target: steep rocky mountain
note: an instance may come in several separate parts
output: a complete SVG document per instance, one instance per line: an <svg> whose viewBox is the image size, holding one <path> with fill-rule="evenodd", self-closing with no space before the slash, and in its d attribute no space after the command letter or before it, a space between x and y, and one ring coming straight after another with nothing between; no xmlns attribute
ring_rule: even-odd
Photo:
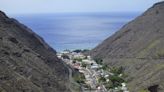
<svg viewBox="0 0 164 92"><path fill-rule="evenodd" d="M28 28L14 19L7 17L4 13L0 11L0 92L70 92L69 79L69 72L67 67L63 62L58 59L56 55L56 51L52 49L49 45L45 43L43 39L33 32Z"/></svg>
<svg viewBox="0 0 164 92"><path fill-rule="evenodd" d="M130 92L139 92L143 90L148 90L151 92L157 92L156 89L159 92L164 92L164 2L159 2L153 6L140 16L135 19L124 26L117 32L112 36L108 38L90 52L91 56L95 58L99 58L103 59L104 63L109 64L109 66L111 66L120 67L120 66L124 67L125 71L128 76L127 79Z"/></svg>

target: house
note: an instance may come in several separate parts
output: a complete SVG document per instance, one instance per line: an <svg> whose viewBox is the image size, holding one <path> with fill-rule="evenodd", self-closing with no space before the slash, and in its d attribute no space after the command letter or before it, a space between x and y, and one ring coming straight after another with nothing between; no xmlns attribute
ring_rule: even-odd
<svg viewBox="0 0 164 92"><path fill-rule="evenodd" d="M57 57L60 58L61 58L62 54L63 53L57 53Z"/></svg>
<svg viewBox="0 0 164 92"><path fill-rule="evenodd" d="M73 67L76 69L80 69L80 63L77 63L73 64Z"/></svg>
<svg viewBox="0 0 164 92"><path fill-rule="evenodd" d="M92 63L91 68L92 69L97 69L102 67L102 65L98 65L97 63Z"/></svg>
<svg viewBox="0 0 164 92"><path fill-rule="evenodd" d="M82 59L86 57L84 55L80 53L72 52L73 57L76 58L82 58Z"/></svg>
<svg viewBox="0 0 164 92"><path fill-rule="evenodd" d="M90 64L95 63L93 60L84 59L81 61L87 64Z"/></svg>
<svg viewBox="0 0 164 92"><path fill-rule="evenodd" d="M107 73L104 77L106 78L110 76L108 75Z"/></svg>
<svg viewBox="0 0 164 92"><path fill-rule="evenodd" d="M87 59L91 60L91 56L87 56Z"/></svg>
<svg viewBox="0 0 164 92"><path fill-rule="evenodd" d="M63 54L67 54L71 52L69 50L65 50L61 53Z"/></svg>

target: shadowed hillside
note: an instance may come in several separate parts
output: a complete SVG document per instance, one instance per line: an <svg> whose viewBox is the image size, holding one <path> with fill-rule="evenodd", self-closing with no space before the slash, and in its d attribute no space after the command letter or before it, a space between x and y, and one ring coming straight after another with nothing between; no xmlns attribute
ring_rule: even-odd
<svg viewBox="0 0 164 92"><path fill-rule="evenodd" d="M57 58L56 53L57 52L50 47L50 46L45 43L43 39L33 32L31 30L14 19L8 18L4 13L0 11L0 92L68 92L70 91L69 86L69 79L68 81L69 72L65 64Z"/></svg>
<svg viewBox="0 0 164 92"><path fill-rule="evenodd" d="M159 92L163 92L164 90L164 38L164 2L161 2L156 4L134 20L130 22L112 36L108 38L90 52L91 56L95 58L99 58L103 59L104 63L106 63L112 66L114 66L118 67L123 66L128 76L127 81L128 81L128 85L130 89L130 92L143 92L143 90L149 90L150 92L158 92L151 90L157 90Z"/></svg>

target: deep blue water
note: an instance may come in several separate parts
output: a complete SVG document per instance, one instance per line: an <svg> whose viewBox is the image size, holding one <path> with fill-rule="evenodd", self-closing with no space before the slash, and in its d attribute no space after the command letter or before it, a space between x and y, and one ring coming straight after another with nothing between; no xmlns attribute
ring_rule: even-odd
<svg viewBox="0 0 164 92"><path fill-rule="evenodd" d="M139 14L137 13L90 13L86 13L82 14L45 14L25 15L17 15L14 17L22 23L26 25L30 28L35 32L45 39L46 42L56 50L59 51L67 49L73 50L74 49L89 49L93 48L97 45L99 44L105 39L113 34L117 31L125 24L136 17Z"/></svg>

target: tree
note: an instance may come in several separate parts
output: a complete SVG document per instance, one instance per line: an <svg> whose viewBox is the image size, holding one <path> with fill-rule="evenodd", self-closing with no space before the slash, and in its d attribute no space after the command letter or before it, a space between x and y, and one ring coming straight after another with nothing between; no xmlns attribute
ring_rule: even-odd
<svg viewBox="0 0 164 92"><path fill-rule="evenodd" d="M81 83L84 84L85 82L85 78L84 74L80 73L76 74L73 76L73 78L77 83Z"/></svg>
<svg viewBox="0 0 164 92"><path fill-rule="evenodd" d="M95 59L94 59L96 63L102 65L103 64L103 60L101 58L97 58Z"/></svg>
<svg viewBox="0 0 164 92"><path fill-rule="evenodd" d="M87 64L83 62L81 63L83 68L84 66L86 69Z"/></svg>
<svg viewBox="0 0 164 92"><path fill-rule="evenodd" d="M115 67L111 68L111 72L115 74L116 75L122 74L124 72L124 68L122 66L118 68Z"/></svg>
<svg viewBox="0 0 164 92"><path fill-rule="evenodd" d="M121 86L121 83L125 82L124 79L121 78L115 75L111 76L109 78L110 82L111 81L113 85L113 87L116 87Z"/></svg>
<svg viewBox="0 0 164 92"><path fill-rule="evenodd" d="M107 81L106 80L104 77L100 77L98 80L98 81L103 83Z"/></svg>
<svg viewBox="0 0 164 92"><path fill-rule="evenodd" d="M103 70L107 70L108 68L108 66L107 65L103 65L102 68Z"/></svg>
<svg viewBox="0 0 164 92"><path fill-rule="evenodd" d="M73 60L77 61L82 62L82 58L74 58Z"/></svg>
<svg viewBox="0 0 164 92"><path fill-rule="evenodd" d="M64 59L70 59L68 55L64 54L63 53L61 57Z"/></svg>
<svg viewBox="0 0 164 92"><path fill-rule="evenodd" d="M76 61L74 59L72 63L74 63L75 65Z"/></svg>
<svg viewBox="0 0 164 92"><path fill-rule="evenodd" d="M79 49L76 50L72 51L78 53L79 53L83 51Z"/></svg>

